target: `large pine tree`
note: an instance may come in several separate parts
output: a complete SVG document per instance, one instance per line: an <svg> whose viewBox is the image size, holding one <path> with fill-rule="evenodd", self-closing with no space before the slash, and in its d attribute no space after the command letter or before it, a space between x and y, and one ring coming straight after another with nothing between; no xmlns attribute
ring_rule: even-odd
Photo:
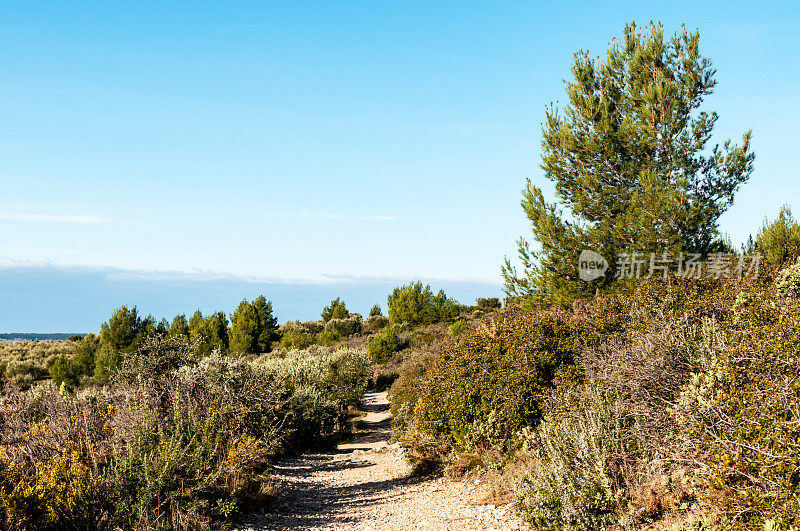
<svg viewBox="0 0 800 531"><path fill-rule="evenodd" d="M533 251L525 240L519 240L519 252L524 271L520 275L507 258L503 270L507 295L560 304L611 282L617 253L636 252L677 254L683 252L710 253L719 245L718 218L732 203L735 191L751 175L754 155L750 150L751 131L744 134L741 146L728 141L708 147L718 114L701 110L701 105L716 85L712 63L699 54L699 32L681 31L665 41L662 26L651 23L643 35L633 23L625 27L623 40L613 39L604 61L578 51L572 68L573 80L565 83L568 102L561 110L550 104L543 127L542 162L543 176L555 183L556 202L548 204L539 188L528 179L522 204L541 249ZM594 250L607 258L612 268L605 277L590 283L578 280L577 259L582 249Z"/></svg>

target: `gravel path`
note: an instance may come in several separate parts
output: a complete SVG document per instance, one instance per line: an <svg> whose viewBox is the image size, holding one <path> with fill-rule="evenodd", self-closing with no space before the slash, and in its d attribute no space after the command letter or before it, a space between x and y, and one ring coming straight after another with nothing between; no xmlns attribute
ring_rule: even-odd
<svg viewBox="0 0 800 531"><path fill-rule="evenodd" d="M264 514L254 514L240 522L240 530L326 529L392 530L423 529L433 530L468 529L527 529L507 506L481 505L481 500L487 498L489 486L478 481L452 481L441 478L411 477L411 470L398 446L388 444L390 432L390 416L386 393L368 392L363 400L362 409L366 412L362 430L353 442L339 445L336 450L284 459L275 464L273 475L281 495L279 502Z"/></svg>

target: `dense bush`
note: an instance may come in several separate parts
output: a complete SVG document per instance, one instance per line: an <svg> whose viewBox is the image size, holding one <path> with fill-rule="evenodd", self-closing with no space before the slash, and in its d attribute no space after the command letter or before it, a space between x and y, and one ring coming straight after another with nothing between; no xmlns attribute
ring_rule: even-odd
<svg viewBox="0 0 800 531"><path fill-rule="evenodd" d="M423 286L420 281L396 288L388 297L388 317L392 323L407 323L411 325L431 324L447 320L457 316L459 312L457 304L454 300L448 298L442 289L435 296L429 285Z"/></svg>
<svg viewBox="0 0 800 531"><path fill-rule="evenodd" d="M361 333L362 329L362 316L357 313L353 313L345 318L332 318L325 323L324 331L332 336L338 338L342 338Z"/></svg>
<svg viewBox="0 0 800 531"><path fill-rule="evenodd" d="M304 349L314 344L315 339L315 335L304 331L298 328L288 327L283 329L282 336L280 342L280 347L285 350L300 349Z"/></svg>
<svg viewBox="0 0 800 531"><path fill-rule="evenodd" d="M573 402L568 414L542 422L537 428L523 431L524 450L531 454L528 470L518 481L515 504L519 512L537 529L602 529L615 522L615 514L620 508L622 491L608 468L619 445L619 420L615 414L614 400L595 389L591 389Z"/></svg>
<svg viewBox="0 0 800 531"><path fill-rule="evenodd" d="M316 386L323 390L331 400L346 405L355 405L364 393L370 373L370 362L367 353L362 350L346 349L336 349L314 346L306 350L293 350L280 357L262 357L254 361L254 366L268 371L285 379L291 386Z"/></svg>
<svg viewBox="0 0 800 531"><path fill-rule="evenodd" d="M406 357L391 391L394 431L418 462L452 467L467 461L493 466L507 464L515 477L516 507L535 528L586 529L614 526L632 528L697 516L714 528L760 529L770 525L783 530L798 525L797 485L800 395L797 347L800 342L800 304L795 297L778 296L768 268L761 280L644 280L634 287L573 304L572 312L508 309L486 318L477 328L450 339L439 352ZM792 272L778 273L776 285L783 285Z"/></svg>
<svg viewBox="0 0 800 531"><path fill-rule="evenodd" d="M368 317L364 322L362 331L366 333L375 332L379 331L388 326L389 322L388 318L381 315L373 315Z"/></svg>
<svg viewBox="0 0 800 531"><path fill-rule="evenodd" d="M581 378L576 365L575 342L568 322L563 315L551 312L527 313L516 310L508 312L451 342L442 354L416 383L419 391L410 397L414 402L406 407L406 411L413 412L411 419L398 419L398 424L406 424L403 439L420 460L441 460L452 451L470 452L482 447L508 447L523 427L537 425L542 416L541 397L556 377Z"/></svg>
<svg viewBox="0 0 800 531"><path fill-rule="evenodd" d="M476 298L476 307L483 309L501 309L501 304L500 299L496 297L482 298Z"/></svg>
<svg viewBox="0 0 800 531"><path fill-rule="evenodd" d="M375 335L368 343L368 353L373 362L379 364L387 361L397 352L405 346L392 327L387 327L380 333Z"/></svg>
<svg viewBox="0 0 800 531"><path fill-rule="evenodd" d="M521 514L538 527L563 528L600 528L614 524L623 527L637 527L687 511L701 494L692 475L694 456L679 433L678 420L668 405L676 403L694 371L699 370L706 348L709 322L732 322L736 284L711 281L678 281L667 283L643 280L632 292L606 296L575 305L572 320L581 346L584 385L560 385L546 400L543 424L528 432L525 458L531 461L517 489L517 504Z"/></svg>
<svg viewBox="0 0 800 531"><path fill-rule="evenodd" d="M772 287L749 288L748 302L737 314L736 319L728 322L708 321L701 366L683 392L676 410L684 438L693 458L702 464L697 474L704 480L706 495L701 499L708 510L722 510L721 527L751 529L766 526L768 521L784 530L800 524L800 472L800 354L800 309L795 299L776 306Z"/></svg>
<svg viewBox="0 0 800 531"><path fill-rule="evenodd" d="M382 316L382 310L380 305L379 304L375 304L370 310L368 317Z"/></svg>

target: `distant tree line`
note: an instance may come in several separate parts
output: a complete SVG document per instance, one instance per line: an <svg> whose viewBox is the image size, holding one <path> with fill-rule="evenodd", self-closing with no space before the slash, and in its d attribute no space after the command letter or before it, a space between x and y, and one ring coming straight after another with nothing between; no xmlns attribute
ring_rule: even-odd
<svg viewBox="0 0 800 531"><path fill-rule="evenodd" d="M321 320L305 322L291 321L279 327L272 303L262 295L250 301L244 299L229 317L221 310L205 316L199 309L189 317L185 314L176 315L171 321L164 318L159 321L151 315L142 316L137 307L120 306L101 327L99 333L73 338L75 344L71 356L61 354L50 367L50 375L57 384L64 384L69 388L77 387L84 378L106 381L130 353L136 352L149 337L160 336L171 338L184 337L194 344L198 356L205 357L215 352L233 357L270 352L276 343L283 349L306 348L313 344L331 345L356 334L377 333L373 350L381 352L375 358L383 358L402 348L404 344L397 336L397 327L414 327L452 321L465 312L499 308L501 304L498 298L479 298L475 306L461 305L442 291L434 292L430 286L417 281L395 288L387 298L388 318L378 303L372 307L365 321L360 314L349 311L344 300L338 296L323 308L320 315Z"/></svg>
<svg viewBox="0 0 800 531"><path fill-rule="evenodd" d="M60 356L50 368L51 377L59 384L63 382L69 387L75 387L83 377L89 376L101 381L106 380L120 364L126 355L138 350L146 338L153 336L184 337L197 345L198 356L204 357L216 351L230 355L241 355L268 352L271 344L277 337L278 326L271 302L260 296L252 301L243 300L232 314L230 322L224 312L220 311L204 316L199 309L187 320L185 313L175 316L170 323L166 318L158 321L151 315L142 318L137 307L123 306L114 311L111 317L101 325L99 334L88 334L77 342L72 357Z"/></svg>

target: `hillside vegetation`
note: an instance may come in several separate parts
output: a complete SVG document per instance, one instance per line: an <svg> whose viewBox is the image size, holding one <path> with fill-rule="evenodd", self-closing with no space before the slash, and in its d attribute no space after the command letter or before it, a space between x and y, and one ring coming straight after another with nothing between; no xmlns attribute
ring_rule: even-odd
<svg viewBox="0 0 800 531"><path fill-rule="evenodd" d="M391 322L375 307L362 327L362 316L350 313L339 298L323 310L321 321L287 323L279 328L264 297L239 305L229 324L222 311L203 319L198 311L190 321L178 315L169 326L138 314L138 308L121 307L102 325L100 334L63 341L27 341L2 344L0 391L0 529L138 529L155 528L188 529L223 527L240 515L271 503L276 495L268 470L275 457L334 442L350 433L352 410L370 384L386 387L397 376L396 368L409 346L424 349L441 340L456 313L470 314L481 309L461 306L445 296L427 297L431 289L415 282L394 291L412 295L389 305L390 311L400 311L425 325L415 328L405 321ZM301 350L291 340L297 330L314 330ZM395 360L380 368L375 361ZM449 309L441 312L442 300Z"/></svg>
<svg viewBox="0 0 800 531"><path fill-rule="evenodd" d="M364 351L319 349L303 352L292 351L270 360L245 361L214 354L200 358L197 347L182 338L148 337L137 351L128 355L106 385L68 394L47 383L25 392L8 392L0 400L0 523L4 528L21 529L173 528L182 530L219 525L239 512L261 506L275 496L266 472L272 457L286 451L298 451L347 430L347 408L358 400L366 387L370 363Z"/></svg>
<svg viewBox="0 0 800 531"><path fill-rule="evenodd" d="M790 529L800 524L800 459L800 262L763 271L759 279L648 279L574 302L571 307L509 308L493 314L446 343L439 352L405 362L390 392L395 433L420 469L450 474L487 473L495 477L500 489L512 496L517 509L535 529L585 529L661 527L732 529Z"/></svg>

